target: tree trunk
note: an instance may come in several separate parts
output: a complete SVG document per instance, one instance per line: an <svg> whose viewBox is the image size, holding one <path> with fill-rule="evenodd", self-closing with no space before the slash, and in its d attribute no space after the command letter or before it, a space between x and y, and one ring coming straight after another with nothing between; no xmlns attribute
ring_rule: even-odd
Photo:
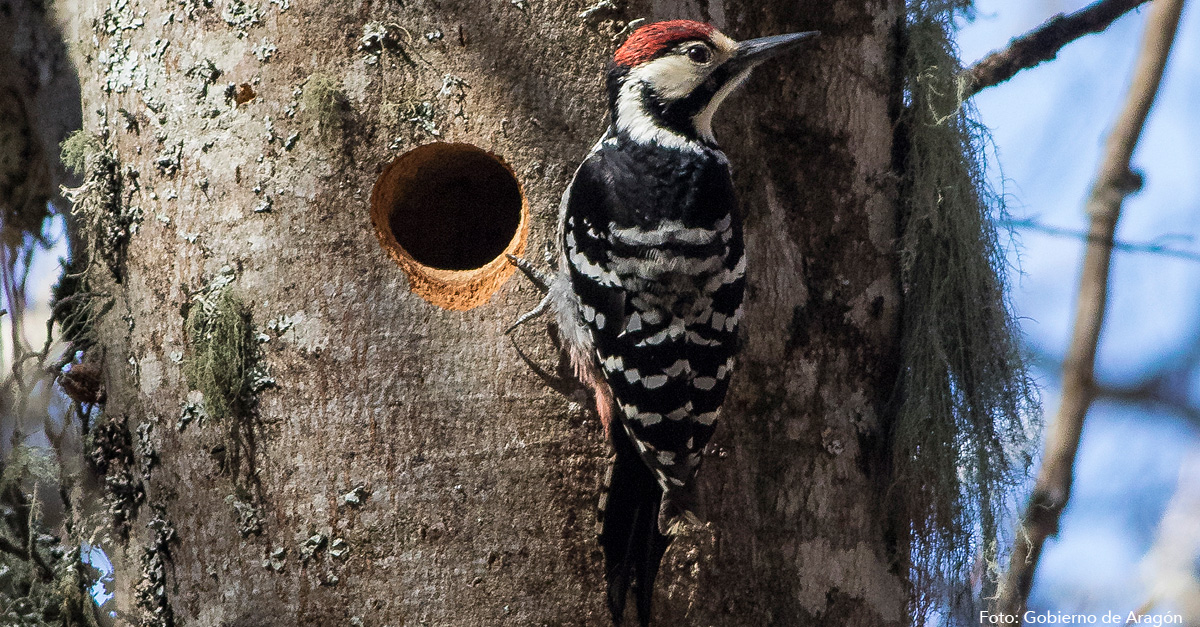
<svg viewBox="0 0 1200 627"><path fill-rule="evenodd" d="M468 142L502 158L522 186L529 213L527 257L539 263L554 234L559 198L577 164L605 127L602 68L629 20L685 17L710 21L736 39L816 28L824 33L814 48L762 69L722 112L717 131L733 164L746 219L749 281L745 342L729 403L700 476L706 526L674 542L659 582L658 625L881 625L906 624L905 560L894 552L879 495L888 479L882 453L896 371L898 296L892 130L899 98L894 49L902 2L633 1L581 17L590 2L528 0L364 2L185 0L170 4L112 0L73 15L87 127L115 156L119 198L95 224L129 223L128 237L92 238L88 290L113 294L113 307L96 322L108 399L98 424L127 430L144 496L124 498L136 522L104 548L114 560L119 611L154 624L218 625L607 625L594 511L609 451L589 401L551 378L562 373L557 349L540 319L508 339L503 332L540 295L519 275L506 282L482 305L465 311L434 306L412 289L459 308L488 293L487 281L459 288L430 287L395 264L380 244L393 222L372 223L370 203L377 176L421 172L383 168L397 155L431 141ZM418 236L404 248L445 245L464 255L469 236ZM499 219L481 205L472 221ZM412 228L430 225L420 205Z"/></svg>

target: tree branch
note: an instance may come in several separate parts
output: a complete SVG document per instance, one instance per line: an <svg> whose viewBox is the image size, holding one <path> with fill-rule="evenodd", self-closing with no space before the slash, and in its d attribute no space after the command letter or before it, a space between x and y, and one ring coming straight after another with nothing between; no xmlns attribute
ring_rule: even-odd
<svg viewBox="0 0 1200 627"><path fill-rule="evenodd" d="M36 574L45 582L51 581L54 575L53 570L36 549L33 529L26 515L21 515L21 510L33 511L33 504L29 503L15 485L10 484L0 496L5 504L13 508L14 514L9 517L10 530L19 540L25 542L24 547L0 535L0 552L5 552L32 563Z"/></svg>
<svg viewBox="0 0 1200 627"><path fill-rule="evenodd" d="M1113 249L1124 252L1152 254L1192 261L1200 262L1200 251L1192 251L1171 247L1161 242L1171 236L1164 236L1148 242L1113 241ZM1003 220L999 223L1005 227L1019 229L1027 229L1052 236L1076 239L1086 242L1091 239L1088 232L1049 225L1039 222L1035 217L1016 220Z"/></svg>
<svg viewBox="0 0 1200 627"><path fill-rule="evenodd" d="M1085 35L1102 31L1118 18L1149 0L1100 0L1072 14L1058 14L1032 31L1011 40L1007 48L993 52L963 71L964 99L974 95L983 89L1007 81L1020 71L1055 58L1059 50L1069 43Z"/></svg>
<svg viewBox="0 0 1200 627"><path fill-rule="evenodd" d="M36 575L44 582L48 582L53 580L53 570L35 549L32 553L26 548L18 546L6 538L0 535L0 552L8 553L20 559L32 562L35 567Z"/></svg>
<svg viewBox="0 0 1200 627"><path fill-rule="evenodd" d="M0 536L0 552L8 553L23 560L27 560L31 559L29 554L25 548L14 543L2 536Z"/></svg>
<svg viewBox="0 0 1200 627"><path fill-rule="evenodd" d="M1069 499L1074 465L1085 416L1095 395L1094 370L1097 347L1106 307L1109 274L1115 228L1125 196L1137 187L1130 166L1131 157L1158 89L1179 21L1183 0L1160 0L1152 6L1146 25L1143 42L1125 105L1106 143L1105 153L1087 203L1090 225L1079 290L1072 338L1063 365L1062 395L1058 413L1046 437L1044 460L1017 533L1008 569L1001 584L996 606L997 613L1017 616L1019 625L1046 538L1057 533L1061 514Z"/></svg>

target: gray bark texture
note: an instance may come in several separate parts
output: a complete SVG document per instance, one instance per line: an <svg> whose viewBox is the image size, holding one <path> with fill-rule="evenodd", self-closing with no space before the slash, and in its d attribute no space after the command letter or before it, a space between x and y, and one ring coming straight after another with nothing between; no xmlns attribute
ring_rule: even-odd
<svg viewBox="0 0 1200 627"><path fill-rule="evenodd" d="M81 78L85 130L104 136L118 162L123 214L137 222L111 272L92 271L92 290L113 293L113 306L96 323L108 401L99 420L130 431L145 488L127 539L105 547L112 559L122 621L190 625L605 625L602 561L594 533L595 508L609 450L589 401L570 387L564 396L520 357L560 375L560 358L543 319L524 326L511 342L502 332L541 295L516 274L483 305L465 312L442 309L411 293L404 274L382 249L371 224L369 203L375 178L396 155L430 141L468 142L503 157L523 187L531 216L527 256L538 264L554 233L558 201L575 167L607 124L602 73L626 23L638 17L706 19L737 39L802 30L822 30L819 45L761 70L719 115L717 130L734 168L746 220L750 279L743 348L729 401L701 474L702 512L709 523L672 544L658 585L657 625L906 625L905 560L893 554L881 494L887 483L883 440L895 378L899 292L891 128L900 100L894 48L904 5L896 0L634 0L587 14L587 0L365 1L251 0L106 0L61 6ZM248 307L257 361L275 383L265 388L260 371L251 402L220 418L200 414L186 369L197 357L186 319L219 277L233 280L225 289ZM383 34L360 49L365 28ZM322 80L334 86L323 99L314 96Z"/></svg>

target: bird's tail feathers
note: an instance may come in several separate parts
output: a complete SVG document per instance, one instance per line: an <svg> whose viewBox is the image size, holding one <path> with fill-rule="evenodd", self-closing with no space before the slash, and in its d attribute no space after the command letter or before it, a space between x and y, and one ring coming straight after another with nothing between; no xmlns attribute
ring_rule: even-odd
<svg viewBox="0 0 1200 627"><path fill-rule="evenodd" d="M661 560L672 538L660 532L660 505L663 500L663 491L646 465L640 458L624 429L613 428L611 435L616 454L601 503L600 520L600 539L605 558L608 604L614 625L621 625L624 616L627 592L632 587L640 625L647 627L650 621L653 590Z"/></svg>

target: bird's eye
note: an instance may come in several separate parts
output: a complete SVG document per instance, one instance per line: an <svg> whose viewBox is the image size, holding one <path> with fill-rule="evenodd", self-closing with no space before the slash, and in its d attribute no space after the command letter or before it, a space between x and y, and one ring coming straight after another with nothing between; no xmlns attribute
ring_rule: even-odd
<svg viewBox="0 0 1200 627"><path fill-rule="evenodd" d="M711 53L708 47L701 45L697 45L691 47L686 50L687 57L694 63L703 65L709 62L711 58Z"/></svg>

